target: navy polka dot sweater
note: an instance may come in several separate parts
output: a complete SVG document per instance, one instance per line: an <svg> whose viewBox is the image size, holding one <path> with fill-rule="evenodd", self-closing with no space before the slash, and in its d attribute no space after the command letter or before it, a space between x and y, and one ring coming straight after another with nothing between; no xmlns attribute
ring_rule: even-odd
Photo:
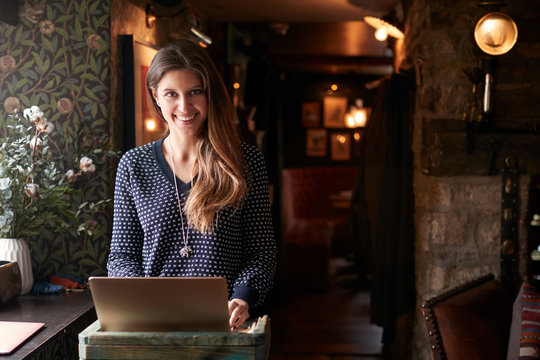
<svg viewBox="0 0 540 360"><path fill-rule="evenodd" d="M242 145L243 154L252 176L252 185L242 207L236 211L224 210L219 213L214 233L205 235L190 226L188 234L188 244L193 250L191 257L182 257L179 250L183 248L182 226L174 183L174 176L164 157L162 139L128 151L120 160L117 172L114 199L113 231L108 262L108 277L166 276L224 276L228 283L229 297L243 299L252 307L261 304L272 285L276 264L276 249L269 202L268 181L264 160L257 148L246 144ZM192 184L176 179L183 208ZM184 231L188 230L184 213Z"/></svg>

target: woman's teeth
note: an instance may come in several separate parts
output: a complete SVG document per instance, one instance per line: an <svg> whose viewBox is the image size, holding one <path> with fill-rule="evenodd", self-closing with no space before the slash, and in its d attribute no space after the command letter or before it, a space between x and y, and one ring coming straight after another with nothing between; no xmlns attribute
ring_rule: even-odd
<svg viewBox="0 0 540 360"><path fill-rule="evenodd" d="M192 120L195 116L196 115L193 115L189 116L176 116L177 119L181 121L187 121Z"/></svg>

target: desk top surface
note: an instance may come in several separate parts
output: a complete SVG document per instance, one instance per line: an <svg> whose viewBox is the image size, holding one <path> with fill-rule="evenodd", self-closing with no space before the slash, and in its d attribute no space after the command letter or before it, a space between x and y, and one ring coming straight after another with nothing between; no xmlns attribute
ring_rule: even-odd
<svg viewBox="0 0 540 360"><path fill-rule="evenodd" d="M42 322L46 324L42 329L31 337L10 355L6 355L0 356L0 360L20 359L32 353L58 334L68 326L82 316L93 309L93 303L90 293L85 292L83 293L75 293L51 295L27 296L20 296L17 299L6 304L0 305L0 320L5 321L15 321Z"/></svg>

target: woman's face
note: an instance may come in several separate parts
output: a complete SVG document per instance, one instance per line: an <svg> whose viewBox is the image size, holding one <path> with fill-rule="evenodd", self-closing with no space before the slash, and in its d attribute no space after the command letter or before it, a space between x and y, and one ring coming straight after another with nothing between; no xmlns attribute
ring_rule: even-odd
<svg viewBox="0 0 540 360"><path fill-rule="evenodd" d="M189 70L172 70L164 74L154 90L152 90L153 95L164 117L168 124L171 134L178 136L196 136L199 132L207 118L208 110L208 101L202 83L197 74Z"/></svg>

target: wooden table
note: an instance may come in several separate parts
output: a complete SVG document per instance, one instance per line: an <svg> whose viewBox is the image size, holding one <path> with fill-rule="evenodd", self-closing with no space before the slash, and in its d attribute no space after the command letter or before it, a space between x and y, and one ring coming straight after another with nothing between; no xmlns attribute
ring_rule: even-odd
<svg viewBox="0 0 540 360"><path fill-rule="evenodd" d="M45 327L31 337L10 355L0 356L0 360L23 359L78 359L78 334L96 320L96 316L91 296L89 292L50 295L28 296L21 296L14 301L0 306L0 321L16 321L39 322L45 323Z"/></svg>

